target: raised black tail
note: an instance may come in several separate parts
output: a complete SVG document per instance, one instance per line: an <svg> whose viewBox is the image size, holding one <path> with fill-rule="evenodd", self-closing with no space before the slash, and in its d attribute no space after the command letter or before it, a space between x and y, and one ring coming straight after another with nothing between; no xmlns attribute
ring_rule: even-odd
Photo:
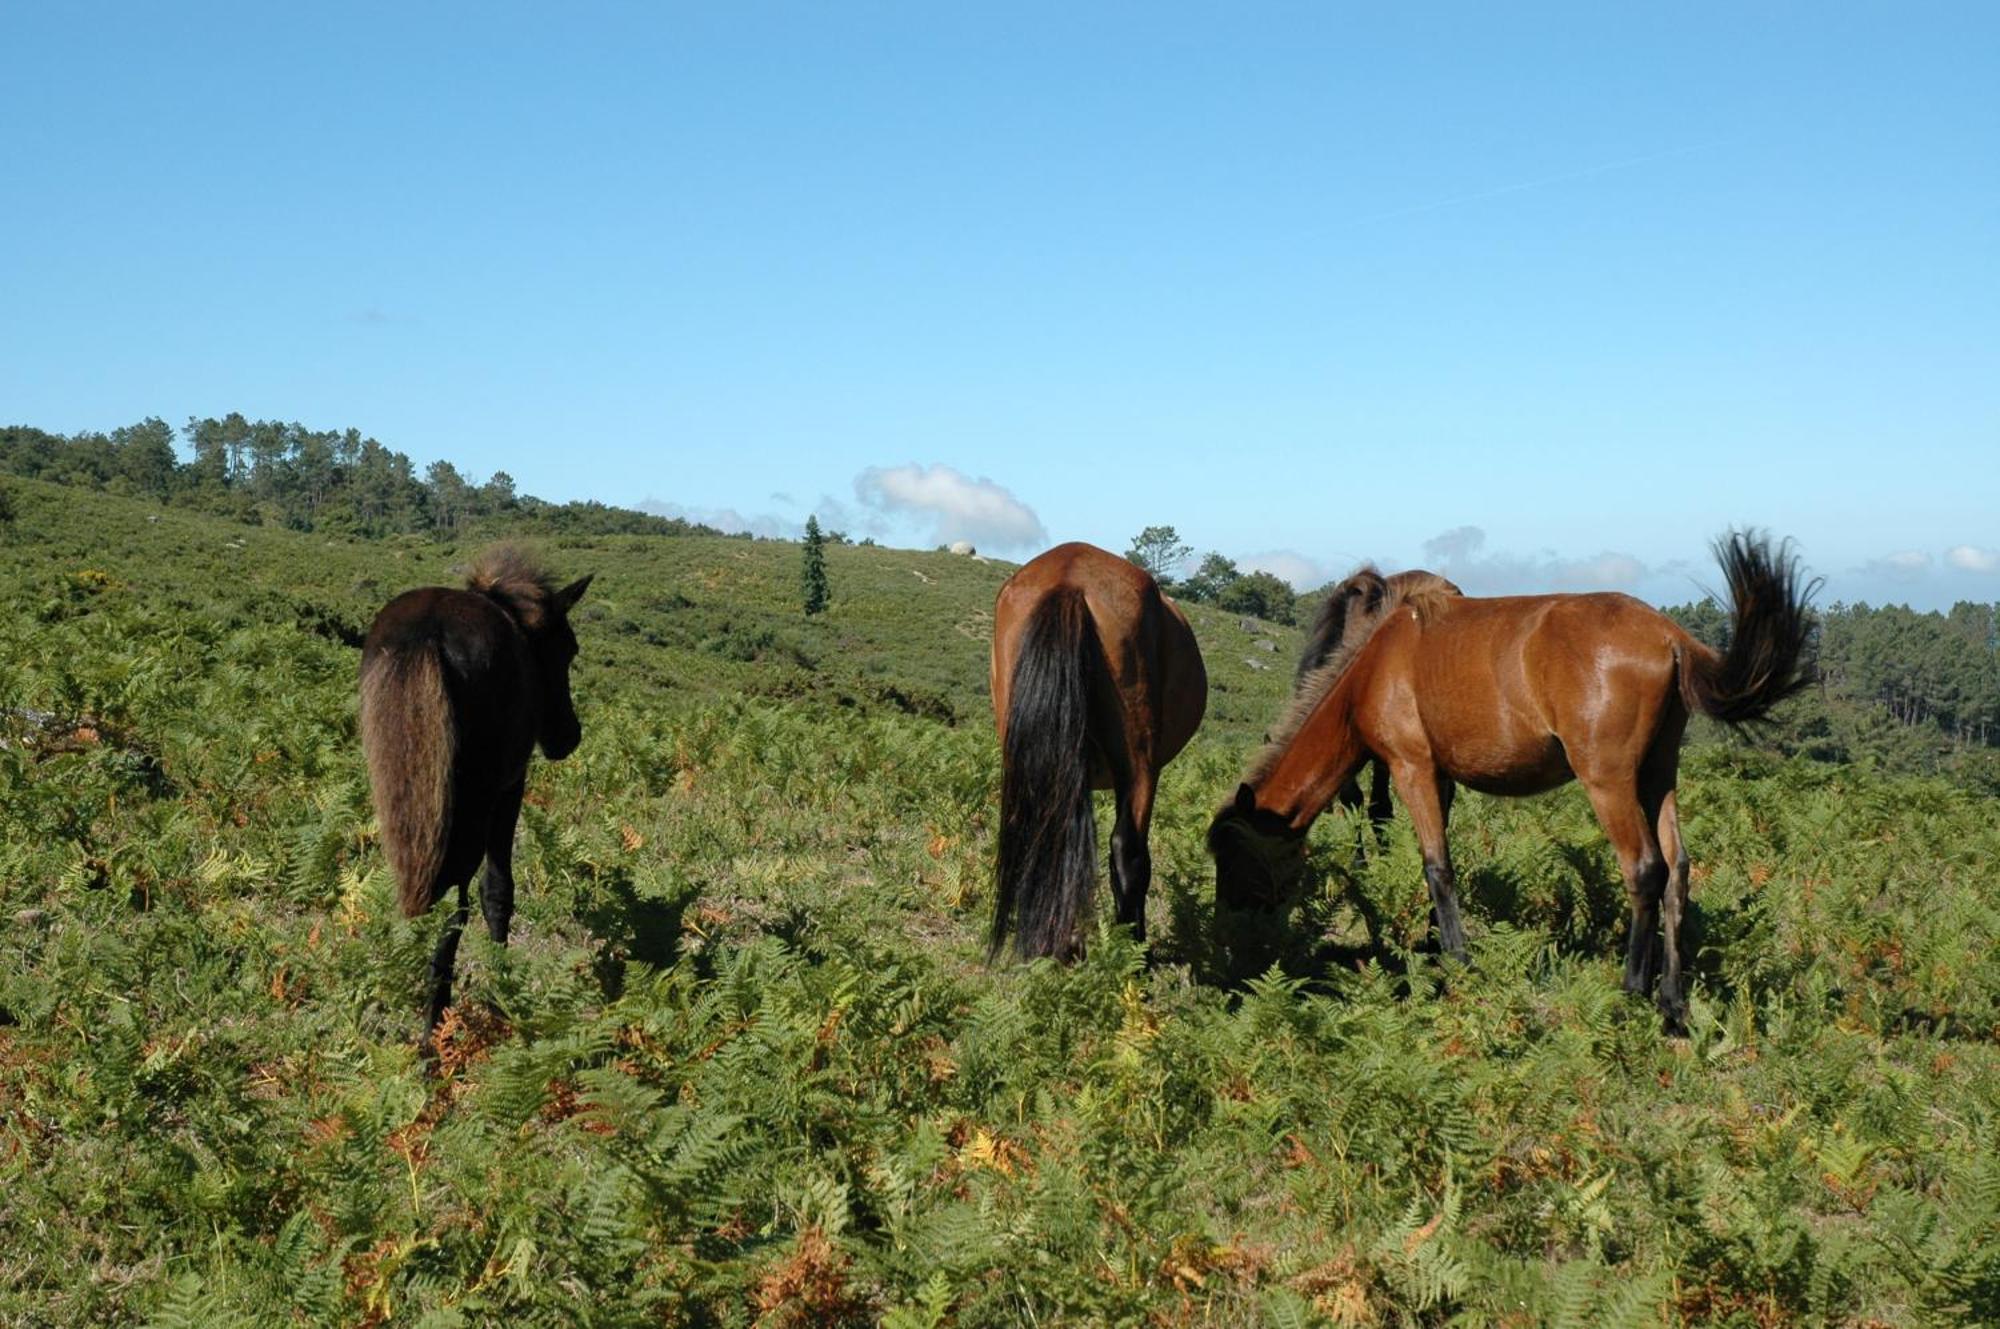
<svg viewBox="0 0 2000 1329"><path fill-rule="evenodd" d="M1816 579L1802 584L1796 557L1784 545L1773 555L1767 539L1752 532L1732 532L1712 545L1727 580L1732 620L1731 638L1725 651L1719 653L1698 644L1682 658L1682 693L1690 707L1734 727L1763 720L1774 706L1811 683L1811 668L1805 656L1814 621L1808 604L1821 583Z"/></svg>
<svg viewBox="0 0 2000 1329"><path fill-rule="evenodd" d="M1004 747L996 900L988 958L998 957L1011 927L1022 958L1049 955L1067 959L1078 953L1096 879L1096 832L1089 785L1089 704L1092 672L1102 668L1102 651L1081 590L1067 587L1044 598L1027 622L1012 681Z"/></svg>

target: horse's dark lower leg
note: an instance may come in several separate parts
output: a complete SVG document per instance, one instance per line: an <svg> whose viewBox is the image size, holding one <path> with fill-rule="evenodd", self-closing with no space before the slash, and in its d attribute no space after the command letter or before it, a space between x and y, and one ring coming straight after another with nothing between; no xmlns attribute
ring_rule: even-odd
<svg viewBox="0 0 2000 1329"><path fill-rule="evenodd" d="M1387 844L1388 826L1392 819L1394 810L1390 792L1390 780L1387 766L1379 760L1374 762L1371 789L1368 805L1368 815L1371 828L1378 847ZM1442 799L1445 812L1448 818L1450 797L1448 793Z"/></svg>
<svg viewBox="0 0 2000 1329"><path fill-rule="evenodd" d="M1462 959L1466 953L1466 941L1455 892L1455 874L1450 863L1446 861L1425 863L1424 874L1431 897L1434 916L1441 948L1445 952Z"/></svg>
<svg viewBox="0 0 2000 1329"><path fill-rule="evenodd" d="M1445 952L1463 959L1466 951L1466 942L1457 899L1446 831L1453 784L1430 765L1409 763L1396 765L1391 773L1410 816L1424 862L1424 875L1430 893L1440 945Z"/></svg>
<svg viewBox="0 0 2000 1329"><path fill-rule="evenodd" d="M1628 898L1630 916L1624 982L1626 992L1643 996L1651 990L1658 964L1659 905L1667 877L1667 865L1661 854L1650 813L1630 775L1617 771L1611 774L1593 773L1594 778L1582 778L1599 821L1618 858Z"/></svg>
<svg viewBox="0 0 2000 1329"><path fill-rule="evenodd" d="M1655 853L1647 852L1626 870L1627 888L1631 909L1624 986L1627 992L1643 996L1652 990L1660 959L1659 906L1666 877L1666 866Z"/></svg>
<svg viewBox="0 0 2000 1329"><path fill-rule="evenodd" d="M1151 863L1148 839L1152 790L1150 780L1136 780L1128 789L1119 791L1117 815L1111 840L1110 866L1117 922L1130 927L1136 940L1145 940L1145 907L1150 885Z"/></svg>
<svg viewBox="0 0 2000 1329"><path fill-rule="evenodd" d="M503 945L507 942L514 908L515 884L511 868L512 847L524 786L518 785L502 794L490 827L487 846L487 864L481 885L481 906L491 941Z"/></svg>
<svg viewBox="0 0 2000 1329"><path fill-rule="evenodd" d="M466 884L462 882L458 886L459 902L448 921L430 963L431 991L425 1037L427 1045L451 1003L455 959L461 936L469 914L469 900Z"/></svg>

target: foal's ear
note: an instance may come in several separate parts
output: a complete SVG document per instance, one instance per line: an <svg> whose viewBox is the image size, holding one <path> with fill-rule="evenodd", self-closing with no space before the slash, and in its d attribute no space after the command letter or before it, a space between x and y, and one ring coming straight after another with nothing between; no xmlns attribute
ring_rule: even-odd
<svg viewBox="0 0 2000 1329"><path fill-rule="evenodd" d="M1235 810L1240 816L1249 817L1255 810L1255 794L1247 782L1239 784L1235 799Z"/></svg>
<svg viewBox="0 0 2000 1329"><path fill-rule="evenodd" d="M580 600L594 577L594 574L589 574L558 591L555 598L559 606L566 612Z"/></svg>

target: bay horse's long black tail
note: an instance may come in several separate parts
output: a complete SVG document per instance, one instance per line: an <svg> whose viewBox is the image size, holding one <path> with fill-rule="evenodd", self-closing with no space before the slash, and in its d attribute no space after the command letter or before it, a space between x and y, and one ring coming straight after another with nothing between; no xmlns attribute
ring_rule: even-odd
<svg viewBox="0 0 2000 1329"><path fill-rule="evenodd" d="M1081 590L1069 586L1044 597L1025 626L1012 682L1004 747L996 901L988 958L999 955L1011 927L1023 958L1048 955L1066 959L1076 954L1096 880L1096 833L1089 781L1089 705L1093 673L1103 668L1102 647Z"/></svg>
<svg viewBox="0 0 2000 1329"><path fill-rule="evenodd" d="M401 910L409 918L426 913L436 901L451 825L451 783L456 744L454 721L436 650L427 647L385 654L371 662L362 680L360 728L385 853L397 880Z"/></svg>
<svg viewBox="0 0 2000 1329"><path fill-rule="evenodd" d="M1812 676L1804 657L1813 625L1809 602L1820 584L1817 579L1802 584L1796 557L1782 546L1774 555L1767 539L1752 533L1735 532L1712 545L1728 584L1733 630L1726 650L1719 653L1698 644L1681 657L1682 694L1689 707L1735 727L1763 720L1773 707L1809 684Z"/></svg>

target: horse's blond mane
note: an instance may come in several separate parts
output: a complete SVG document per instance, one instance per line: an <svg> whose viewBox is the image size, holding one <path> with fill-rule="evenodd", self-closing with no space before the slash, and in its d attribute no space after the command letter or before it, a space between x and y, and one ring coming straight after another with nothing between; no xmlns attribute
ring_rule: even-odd
<svg viewBox="0 0 2000 1329"><path fill-rule="evenodd" d="M490 547L477 557L466 577L466 588L502 602L524 628L532 630L540 625L556 595L553 578L533 553L510 542Z"/></svg>
<svg viewBox="0 0 2000 1329"><path fill-rule="evenodd" d="M1321 700L1329 693L1359 653L1396 609L1406 606L1424 622L1448 610L1451 602L1461 596L1461 589L1444 577L1415 569L1385 578L1385 595L1376 611L1358 619L1350 618L1339 642L1332 645L1322 662L1300 675L1286 712L1248 768L1244 781L1253 785L1261 783ZM1352 576L1376 575L1372 566L1365 566ZM1347 583L1343 582L1329 594L1339 596Z"/></svg>

